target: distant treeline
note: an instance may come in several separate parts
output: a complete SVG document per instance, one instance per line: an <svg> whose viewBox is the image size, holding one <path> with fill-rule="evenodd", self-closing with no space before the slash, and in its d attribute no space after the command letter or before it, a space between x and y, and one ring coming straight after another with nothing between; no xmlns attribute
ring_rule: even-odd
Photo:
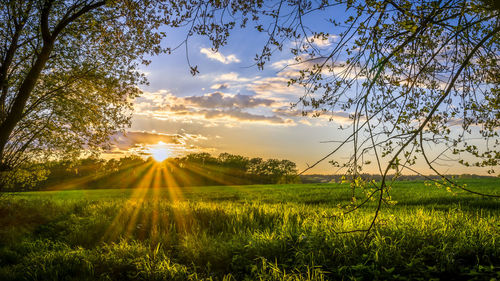
<svg viewBox="0 0 500 281"><path fill-rule="evenodd" d="M46 179L36 184L35 189L61 189L84 188L125 188L148 187L183 186L230 185L261 184L292 183L300 182L295 163L288 160L249 158L222 152L218 157L214 157L207 153L193 153L180 158L170 158L160 163L155 161L151 158L145 159L138 156L129 156L118 159L105 160L96 158L89 158L72 161L57 161L46 163L49 173Z"/></svg>
<svg viewBox="0 0 500 281"><path fill-rule="evenodd" d="M302 183L318 183L341 182L342 178L346 176L341 174L337 175L311 174L307 175L301 175L300 177ZM409 181L426 180L430 179L437 180L441 179L440 176L434 175L422 176L424 175L401 175L396 178L400 181ZM470 174L463 174L459 175L445 175L449 177L472 179L470 178L491 178L491 176L485 176ZM368 180L374 180L378 181L382 179L380 175L364 174L360 174L361 178Z"/></svg>

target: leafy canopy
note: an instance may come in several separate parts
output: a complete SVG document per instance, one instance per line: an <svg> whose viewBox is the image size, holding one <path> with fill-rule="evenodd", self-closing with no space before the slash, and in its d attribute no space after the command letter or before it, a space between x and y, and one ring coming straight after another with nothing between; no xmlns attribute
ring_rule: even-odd
<svg viewBox="0 0 500 281"><path fill-rule="evenodd" d="M300 107L304 115L320 116L339 111L349 112L352 123L347 129L352 133L345 139L334 140L340 144L327 156L310 166L307 170L351 144L352 154L346 162L331 162L350 175L353 192L353 205L349 213L372 199L377 199L378 203L372 223L364 231L368 231L374 226L382 203L391 203L390 190L392 181L404 171L419 174L431 172L441 176L446 185L480 194L455 182L444 175L450 161L467 166L482 167L493 175L500 162L499 146L500 108L499 88L500 82L500 9L498 1L449 0L445 1L371 0L364 1L348 0L317 1L281 0L269 2L254 15L256 29L267 34L269 38L255 58L256 65L262 69L276 51L282 51L291 44L290 51L294 58L284 69L290 78L289 84L303 86L306 94L291 107ZM363 180L358 175L368 167L381 175L381 182ZM354 196L356 187L364 188L368 198L357 204ZM326 16L330 25L307 24ZM428 166L426 171L417 166L419 162Z"/></svg>
<svg viewBox="0 0 500 281"><path fill-rule="evenodd" d="M333 163L356 177L366 166L375 167L384 178L390 172L397 176L404 170L419 173L414 166L420 158L434 173L441 174L438 167L451 159L466 166L485 167L492 175L500 159L498 131L500 117L498 87L500 80L499 48L500 8L496 1L475 1L459 0L437 1L380 0L376 1L330 0L320 1L278 0L268 1L264 5L259 1L245 1L250 6L256 4L256 8L238 12L233 1L215 1L224 5L200 17L190 17L185 19L189 26L186 39L183 43L187 46L189 37L194 34L205 35L217 30L215 49L225 44L232 28L239 24L243 27L252 24L255 29L268 35L262 49L255 58L256 67L263 68L275 52L289 50L293 57L284 69L290 78L289 84L303 86L306 94L292 107L300 107L305 115L321 116L341 110L351 113L352 124L348 129L352 132L332 154L348 144L352 145L353 155L346 163ZM327 17L328 25L314 24L319 17ZM221 19L213 24L207 25L204 17ZM197 73L197 67L190 65L193 74Z"/></svg>
<svg viewBox="0 0 500 281"><path fill-rule="evenodd" d="M22 1L6 0L1 2L0 21L0 171L13 170L27 161L74 156L84 151L97 152L108 143L111 134L129 125L133 99L141 93L137 86L146 82L145 76L138 70L138 65L150 63L147 58L170 50L161 46L161 41L165 36L165 26L177 27L193 19L203 22L203 28L198 28L197 33L207 35L216 47L225 42L220 30L209 22L217 20L211 17L210 11L220 9L223 4L217 1L131 0L118 1L92 0L60 0ZM259 4L236 3L232 9L244 13Z"/></svg>

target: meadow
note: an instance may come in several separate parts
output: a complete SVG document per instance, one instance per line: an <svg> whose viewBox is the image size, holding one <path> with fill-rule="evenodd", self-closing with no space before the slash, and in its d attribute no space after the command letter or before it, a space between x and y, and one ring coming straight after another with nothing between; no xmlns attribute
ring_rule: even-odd
<svg viewBox="0 0 500 281"><path fill-rule="evenodd" d="M346 231L364 228L371 222L376 204L372 202L355 211L343 216L338 206L350 203L350 189L344 184L308 184L119 189L43 191L5 194L0 198L0 280L431 280L500 280L500 201L458 191L450 192L443 188L428 186L421 181L395 182L392 194L395 205L383 206L375 227L366 238L364 232L340 233ZM500 195L500 179L462 179L471 190Z"/></svg>

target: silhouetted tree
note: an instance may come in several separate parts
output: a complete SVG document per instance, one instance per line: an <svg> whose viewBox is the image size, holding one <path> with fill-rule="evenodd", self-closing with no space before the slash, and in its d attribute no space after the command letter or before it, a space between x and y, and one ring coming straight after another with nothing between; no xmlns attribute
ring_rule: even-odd
<svg viewBox="0 0 500 281"><path fill-rule="evenodd" d="M0 190L5 181L20 173L12 171L29 162L46 160L51 157L76 157L83 151L99 152L102 147L106 147L110 135L130 124L131 100L141 94L136 85L146 82L145 77L138 69L139 64L149 64L148 56L171 51L159 45L165 34L160 27L167 26L175 27L190 21L198 22L190 25L194 30L189 32L207 36L216 48L225 42L226 32L235 25L226 25L222 31L212 13L222 9L245 14L262 5L262 0L251 3L239 2L229 3L220 1L134 0L113 1L107 0L24 0L6 0L0 2ZM197 73L196 67L192 67L190 72Z"/></svg>

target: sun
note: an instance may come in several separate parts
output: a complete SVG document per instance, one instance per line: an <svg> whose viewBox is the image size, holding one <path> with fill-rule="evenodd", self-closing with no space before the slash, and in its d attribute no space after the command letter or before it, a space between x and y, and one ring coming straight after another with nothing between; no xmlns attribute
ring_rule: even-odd
<svg viewBox="0 0 500 281"><path fill-rule="evenodd" d="M167 146L167 144L161 141L157 144L149 148L149 151L154 159L159 162L161 162L168 158L172 156L172 152Z"/></svg>

